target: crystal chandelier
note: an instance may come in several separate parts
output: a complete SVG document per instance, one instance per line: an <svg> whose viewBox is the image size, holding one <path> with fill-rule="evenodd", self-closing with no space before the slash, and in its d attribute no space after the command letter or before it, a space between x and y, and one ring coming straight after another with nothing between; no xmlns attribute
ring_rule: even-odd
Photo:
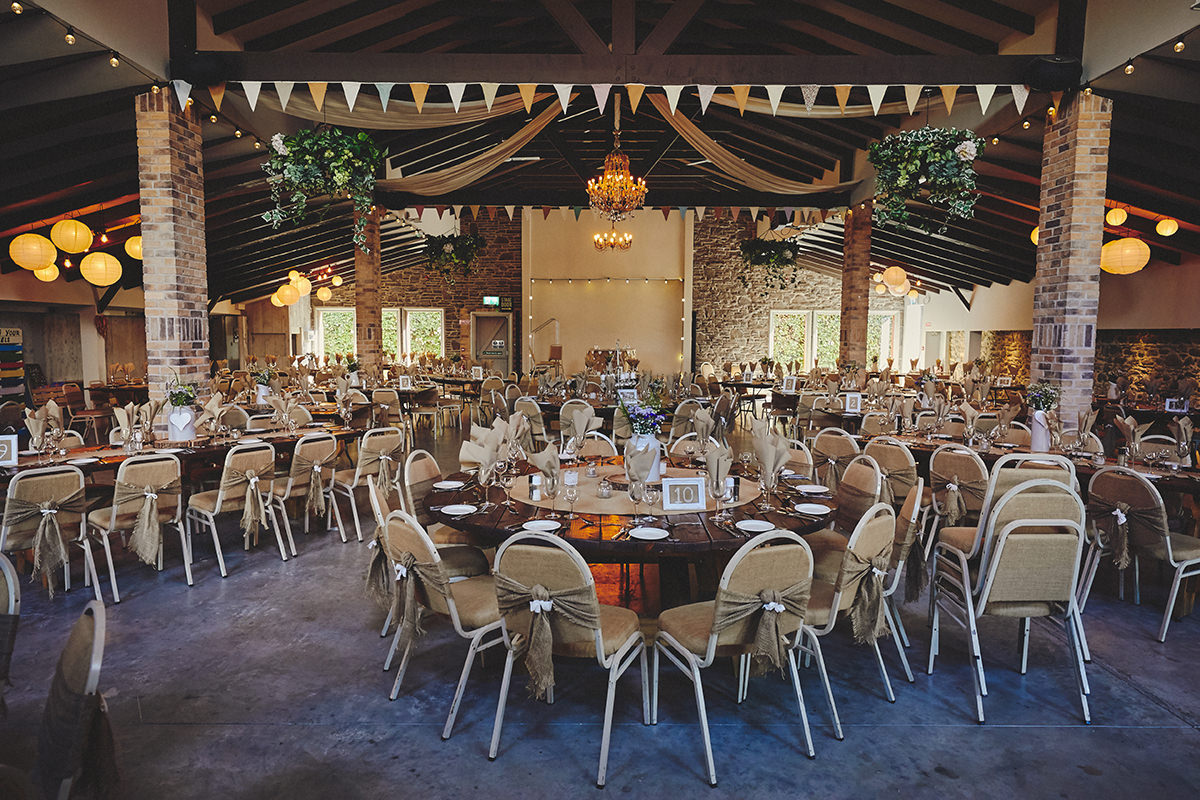
<svg viewBox="0 0 1200 800"><path fill-rule="evenodd" d="M633 177L630 172L628 158L620 149L620 102L614 104L614 149L606 158L602 174L588 181L587 188L591 208L599 212L612 222L621 221L642 205L648 188L643 179Z"/></svg>
<svg viewBox="0 0 1200 800"><path fill-rule="evenodd" d="M596 233L594 236L594 246L598 251L603 252L611 249L628 250L631 246L633 238L632 234L627 232L619 233L616 231L615 226L607 233Z"/></svg>

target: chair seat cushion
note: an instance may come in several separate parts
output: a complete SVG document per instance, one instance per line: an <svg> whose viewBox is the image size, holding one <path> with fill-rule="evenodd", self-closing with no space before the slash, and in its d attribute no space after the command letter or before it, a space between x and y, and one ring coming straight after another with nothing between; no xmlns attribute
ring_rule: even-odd
<svg viewBox="0 0 1200 800"><path fill-rule="evenodd" d="M634 634L640 632L640 623L636 612L628 608L599 604L599 615L603 648L606 656L615 652ZM565 642L555 638L553 654L567 657L595 657L594 639L590 638Z"/></svg>
<svg viewBox="0 0 1200 800"><path fill-rule="evenodd" d="M976 526L941 527L938 532L938 541L954 548L965 554L970 552L974 544L977 530Z"/></svg>
<svg viewBox="0 0 1200 800"><path fill-rule="evenodd" d="M802 537L809 545L813 555L814 579L831 583L835 582L840 571L848 540L845 536L831 529L825 529Z"/></svg>
<svg viewBox="0 0 1200 800"><path fill-rule="evenodd" d="M1171 547L1171 554L1176 562L1187 561L1200 558L1200 538L1172 533L1169 536ZM1166 541L1161 539L1148 547L1140 547L1139 550L1160 560L1167 560Z"/></svg>
<svg viewBox="0 0 1200 800"><path fill-rule="evenodd" d="M291 491L288 491L288 478L286 475L277 478L272 486L272 496L286 499L306 497L309 489L308 484L301 484L292 486Z"/></svg>
<svg viewBox="0 0 1200 800"><path fill-rule="evenodd" d="M455 602L461 623L465 629L476 629L500 620L494 580L490 575L480 575L449 584L449 590Z"/></svg>
<svg viewBox="0 0 1200 800"><path fill-rule="evenodd" d="M923 509L932 506L933 494L932 486L926 485L922 487L922 492L920 506Z"/></svg>
<svg viewBox="0 0 1200 800"><path fill-rule="evenodd" d="M346 487L353 485L356 472L356 468L351 468L335 471L329 470L323 471L323 480L327 482L332 471L334 483Z"/></svg>
<svg viewBox="0 0 1200 800"><path fill-rule="evenodd" d="M983 615L1021 618L1040 617L1047 617L1059 612L1055 604L1037 601L1007 601L988 603L983 613Z"/></svg>
<svg viewBox="0 0 1200 800"><path fill-rule="evenodd" d="M489 574L490 568L486 555L478 548L469 545L459 544L450 544L436 547L448 578L481 576Z"/></svg>
<svg viewBox="0 0 1200 800"><path fill-rule="evenodd" d="M106 531L131 530L135 525L138 514L137 512L119 513L114 523L112 516L112 506L108 506L88 512L88 522L92 525ZM166 509L160 508L157 515L159 524L171 523L176 515L174 509Z"/></svg>
<svg viewBox="0 0 1200 800"><path fill-rule="evenodd" d="M658 619L658 627L660 632L668 634L690 652L700 655L706 653L708 640L711 632L715 605L714 601L705 601L676 607L662 611Z"/></svg>
<svg viewBox="0 0 1200 800"><path fill-rule="evenodd" d="M210 514L215 513L216 503L220 491L215 489L202 492L193 493L188 500L188 507L209 513ZM236 497L236 507L234 497L227 497L225 506L227 510L235 507L241 509L244 502L244 497Z"/></svg>
<svg viewBox="0 0 1200 800"><path fill-rule="evenodd" d="M439 546L446 545L469 545L480 548L483 544L479 537L456 529L442 523L433 523L426 528L427 533L435 544Z"/></svg>

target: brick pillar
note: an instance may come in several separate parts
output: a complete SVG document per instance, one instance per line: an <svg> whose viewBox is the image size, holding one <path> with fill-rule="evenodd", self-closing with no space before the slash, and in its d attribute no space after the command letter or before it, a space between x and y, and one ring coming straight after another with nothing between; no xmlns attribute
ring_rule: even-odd
<svg viewBox="0 0 1200 800"><path fill-rule="evenodd" d="M355 276L356 347L360 366L382 365L382 309L379 289L381 278L381 247L378 215L374 212L367 216L365 227L367 253L356 247L354 252Z"/></svg>
<svg viewBox="0 0 1200 800"><path fill-rule="evenodd" d="M200 126L193 109L180 110L171 91L136 96L135 103L146 325L149 394L152 399L164 398L166 384L177 376L181 382L197 384L202 395L206 395L210 364L202 144ZM165 431L165 415L159 418L159 426Z"/></svg>
<svg viewBox="0 0 1200 800"><path fill-rule="evenodd" d="M870 259L872 220L872 202L868 201L847 211L844 226L844 249L842 278L839 357L840 361L853 361L862 366L866 365L868 320L870 297Z"/></svg>
<svg viewBox="0 0 1200 800"><path fill-rule="evenodd" d="M1040 202L1039 235L1034 283L1033 329L1030 380L1046 379L1061 387L1061 419L1073 420L1079 411L1089 408L1092 401L1096 327L1100 286L1099 262L1103 239L1108 152L1112 104L1110 99L1079 94L1061 106L1054 124L1048 124L1044 133Z"/></svg>

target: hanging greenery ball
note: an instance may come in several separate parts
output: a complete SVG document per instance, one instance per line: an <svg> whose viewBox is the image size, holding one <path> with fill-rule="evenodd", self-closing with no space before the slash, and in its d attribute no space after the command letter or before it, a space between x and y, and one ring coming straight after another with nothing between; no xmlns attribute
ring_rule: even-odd
<svg viewBox="0 0 1200 800"><path fill-rule="evenodd" d="M950 219L971 219L977 195L974 161L984 151L985 141L970 130L927 127L892 134L870 146L868 158L877 171L877 194L874 207L874 220L880 224L908 225L930 231L944 232ZM910 201L929 205L945 213L941 223L921 219L912 220L908 205Z"/></svg>

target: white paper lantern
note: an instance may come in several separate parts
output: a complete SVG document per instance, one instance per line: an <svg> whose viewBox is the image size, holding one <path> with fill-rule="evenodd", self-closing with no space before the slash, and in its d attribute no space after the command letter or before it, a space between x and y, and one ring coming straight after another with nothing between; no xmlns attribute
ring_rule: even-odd
<svg viewBox="0 0 1200 800"><path fill-rule="evenodd" d="M50 240L38 234L26 233L17 236L10 242L9 253L11 260L19 266L28 270L34 270L41 269L55 262L57 258L57 250Z"/></svg>
<svg viewBox="0 0 1200 800"><path fill-rule="evenodd" d="M1145 267L1151 256L1150 248L1143 240L1131 237L1126 237L1105 244L1102 248L1100 266L1102 270L1110 273L1123 275L1135 273Z"/></svg>
<svg viewBox="0 0 1200 800"><path fill-rule="evenodd" d="M331 279L331 283L334 287L338 287L343 285L343 278L339 275L334 275Z"/></svg>
<svg viewBox="0 0 1200 800"><path fill-rule="evenodd" d="M81 253L86 251L91 247L94 235L87 225L76 219L64 219L54 224L50 232L50 240L60 249L69 253Z"/></svg>
<svg viewBox="0 0 1200 800"><path fill-rule="evenodd" d="M888 293L888 287L881 282L874 285L874 290L876 294L880 295L884 295Z"/></svg>
<svg viewBox="0 0 1200 800"><path fill-rule="evenodd" d="M124 244L125 252L131 257L137 260L143 260L142 239L141 235L135 235L126 240Z"/></svg>
<svg viewBox="0 0 1200 800"><path fill-rule="evenodd" d="M1179 229L1179 223L1176 219L1170 218L1164 218L1156 223L1156 232L1160 235L1166 237L1174 235Z"/></svg>
<svg viewBox="0 0 1200 800"><path fill-rule="evenodd" d="M106 252L94 252L84 256L80 263L80 273L83 278L95 286L104 287L114 284L122 277L122 267L118 259Z"/></svg>
<svg viewBox="0 0 1200 800"><path fill-rule="evenodd" d="M1030 237L1031 240L1034 245L1039 245L1039 235L1040 229L1037 225L1031 230Z"/></svg>
<svg viewBox="0 0 1200 800"><path fill-rule="evenodd" d="M300 294L297 288L291 284L284 284L277 289L276 294L281 302L286 306L290 306L299 301Z"/></svg>
<svg viewBox="0 0 1200 800"><path fill-rule="evenodd" d="M271 304L276 307L283 307L284 305L282 301L279 298L277 293L273 293L270 298Z"/></svg>
<svg viewBox="0 0 1200 800"><path fill-rule="evenodd" d="M1119 226L1124 224L1128 217L1128 212L1123 208L1117 207L1109 210L1106 214L1105 219L1108 224L1114 226Z"/></svg>
<svg viewBox="0 0 1200 800"><path fill-rule="evenodd" d="M884 270L882 274L882 279L885 284L890 287L897 287L904 283L907 279L907 275L904 269L898 266L891 266Z"/></svg>
<svg viewBox="0 0 1200 800"><path fill-rule="evenodd" d="M311 295L312 285L310 280L303 276L301 276L296 279L292 283L299 292L300 297Z"/></svg>
<svg viewBox="0 0 1200 800"><path fill-rule="evenodd" d="M327 302L331 299L332 293L329 287L323 286L317 289L316 295L319 300L323 302Z"/></svg>
<svg viewBox="0 0 1200 800"><path fill-rule="evenodd" d="M906 277L901 284L897 286L889 286L888 290L893 296L902 297L908 293L912 287L910 282Z"/></svg>
<svg viewBox="0 0 1200 800"><path fill-rule="evenodd" d="M39 270L34 270L33 273L38 280L44 282L52 282L58 278L59 274L59 268L53 263Z"/></svg>

